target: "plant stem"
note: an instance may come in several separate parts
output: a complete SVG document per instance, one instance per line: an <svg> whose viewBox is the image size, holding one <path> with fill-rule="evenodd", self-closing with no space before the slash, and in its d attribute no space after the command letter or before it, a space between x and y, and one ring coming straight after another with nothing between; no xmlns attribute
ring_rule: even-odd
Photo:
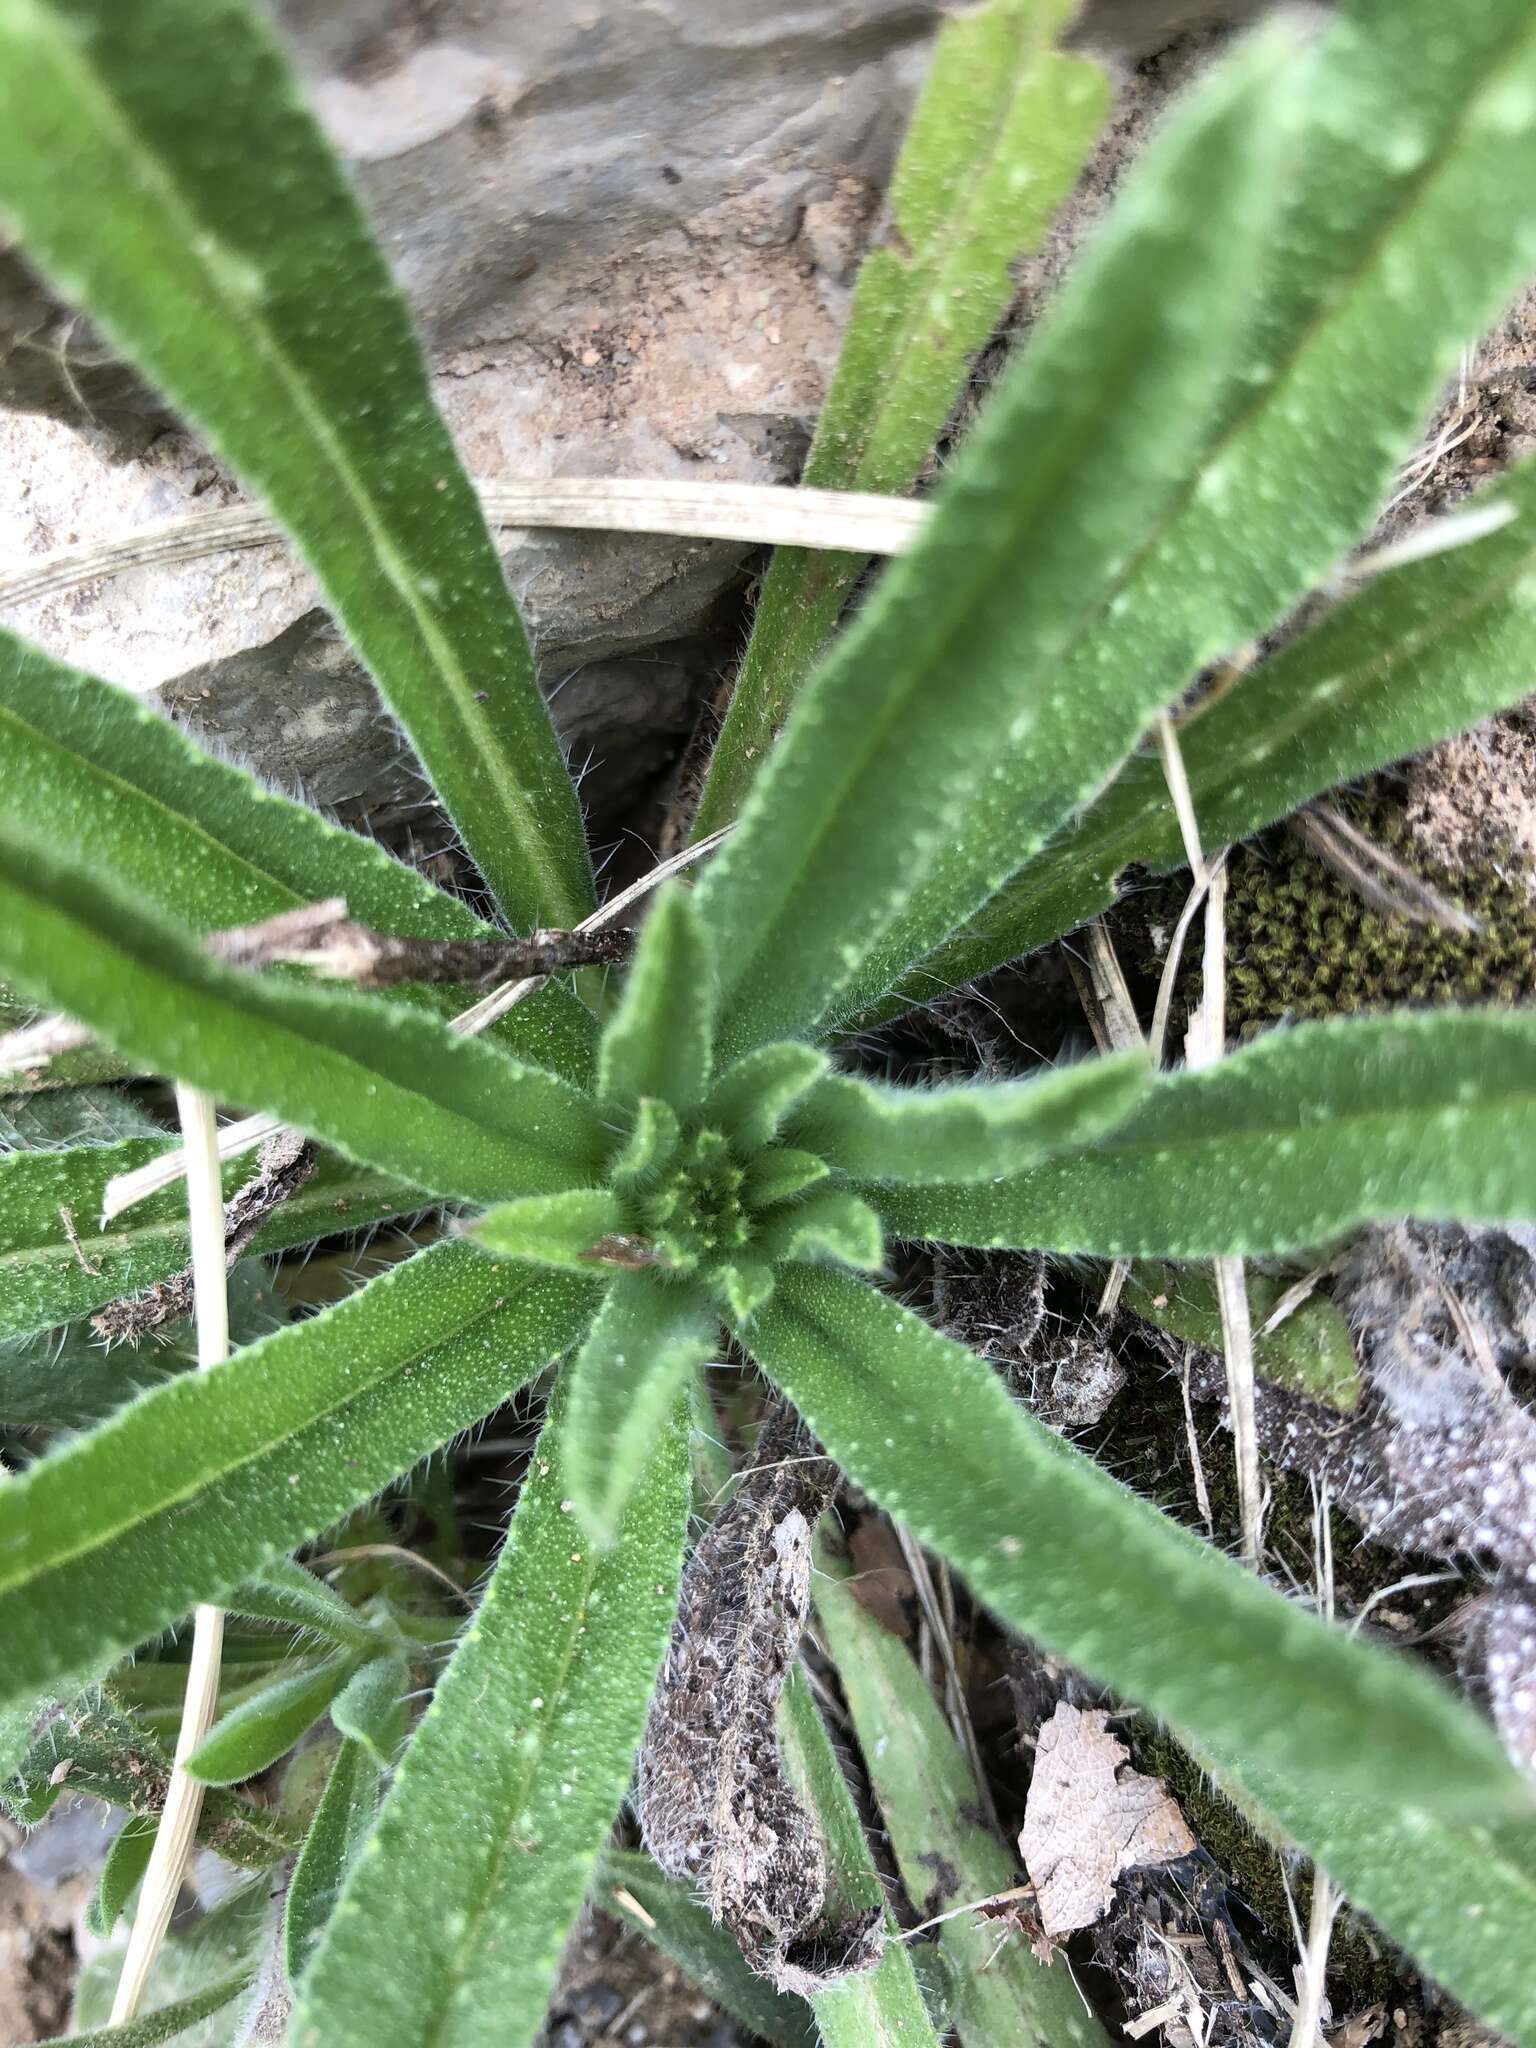
<svg viewBox="0 0 1536 2048"><path fill-rule="evenodd" d="M223 1610L205 1605L197 1607L183 1710L170 1781L110 2016L112 2026L127 2021L138 2011L150 1972L163 1941L194 1840L203 1798L203 1786L188 1775L184 1765L211 1725L218 1691L223 1631ZM186 1165L199 1370L222 1361L229 1353L224 1217L214 1104L204 1092L178 1082L176 1092Z"/></svg>

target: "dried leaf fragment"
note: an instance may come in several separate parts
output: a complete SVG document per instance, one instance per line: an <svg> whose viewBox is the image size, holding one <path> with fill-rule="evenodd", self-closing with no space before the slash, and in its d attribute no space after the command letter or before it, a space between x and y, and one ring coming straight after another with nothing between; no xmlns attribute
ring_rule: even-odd
<svg viewBox="0 0 1536 2048"><path fill-rule="evenodd" d="M639 1761L638 1806L646 1847L665 1873L696 1882L710 1914L734 1935L751 1967L781 1988L806 1993L870 1965L879 1953L879 1917L831 1928L821 1922L827 1887L826 1854L816 1826L790 1787L778 1748L774 1722L785 1679L795 1660L809 1609L812 1530L836 1487L836 1468L815 1454L812 1441L792 1413L780 1408L761 1433L756 1464L698 1546L684 1574L677 1623L652 1705Z"/></svg>
<svg viewBox="0 0 1536 2048"><path fill-rule="evenodd" d="M1166 1863L1193 1852L1196 1845L1177 1805L1159 1781L1123 1767L1129 1755L1124 1745L1108 1732L1108 1713L1082 1710L1062 1702L1041 1730L1018 1848L1034 1886L1044 1932L1055 1937L1094 1924L1110 1909L1115 1878L1125 1869Z"/></svg>

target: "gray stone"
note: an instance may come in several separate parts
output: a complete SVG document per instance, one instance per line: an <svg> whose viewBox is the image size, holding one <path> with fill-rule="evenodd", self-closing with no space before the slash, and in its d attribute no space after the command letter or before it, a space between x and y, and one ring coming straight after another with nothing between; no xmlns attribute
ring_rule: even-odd
<svg viewBox="0 0 1536 2048"><path fill-rule="evenodd" d="M472 472L487 476L616 475L787 481L796 476L837 348L849 290L941 6L938 0L810 0L766 11L753 0L516 0L278 0L276 12L322 120L346 157L424 334L441 403ZM323 619L314 582L283 550L267 549L137 572L16 608L8 621L56 654L145 691L159 686L197 728L284 785L301 780L320 801L396 814L417 802L420 788L358 670ZM121 533L139 524L234 501L239 493L204 452L15 261L0 260L0 403L27 409L0 416L0 470L20 481L0 505L0 551L13 558ZM623 806L662 736L686 730L677 648L740 576L742 547L606 534L506 535L507 564L576 756L596 758L590 795ZM716 653L702 649L685 683L690 707L715 680ZM621 759L625 720L638 720L645 742ZM674 646L643 678L632 658Z"/></svg>

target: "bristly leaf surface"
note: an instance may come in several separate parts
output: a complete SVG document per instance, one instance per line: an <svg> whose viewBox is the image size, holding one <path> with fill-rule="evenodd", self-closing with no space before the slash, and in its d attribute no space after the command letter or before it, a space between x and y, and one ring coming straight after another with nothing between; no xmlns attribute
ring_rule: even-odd
<svg viewBox="0 0 1536 2048"><path fill-rule="evenodd" d="M1490 1009L1401 1013L1284 1027L1265 1034L1212 1068L1161 1076L1119 1127L1085 1150L985 1184L867 1190L895 1235L982 1246L1011 1246L1093 1255L1192 1258L1290 1251L1322 1245L1352 1224L1406 1213L1441 1220L1496 1222L1529 1217L1536 1142L1536 1016Z"/></svg>
<svg viewBox="0 0 1536 2048"><path fill-rule="evenodd" d="M0 197L32 254L268 500L315 573L509 918L527 925L574 925L592 906L580 810L535 679L531 654L476 498L433 400L407 311L336 158L300 98L263 16L236 0L8 0L0 15Z"/></svg>
<svg viewBox="0 0 1536 2048"><path fill-rule="evenodd" d="M963 818L985 784L1046 736L1072 760L1062 808L1069 809L1118 766L1141 724L1120 683L1110 697L1062 690L1055 669L1178 492L1189 442L1207 432L1230 361L1272 200L1288 97L1277 44L1262 39L1213 72L1149 154L940 485L933 520L911 552L894 565L803 693L738 825L696 892L717 941L727 1051L804 1033L837 1008L840 996L930 873L975 886L968 910L997 884L998 849L956 867ZM919 950L927 951L953 927L954 917L925 929Z"/></svg>
<svg viewBox="0 0 1536 2048"><path fill-rule="evenodd" d="M688 1519L687 1402L680 1399L658 1437L612 1549L594 1552L569 1511L566 1402L557 1389L493 1577L399 1769L377 1824L356 1863L302 1987L292 2030L296 2048L517 2048L535 2035L571 1924L580 1911L595 1860L627 1788L648 1700L672 1622Z"/></svg>
<svg viewBox="0 0 1536 2048"><path fill-rule="evenodd" d="M810 487L902 493L913 484L961 397L973 357L990 340L1014 293L1014 266L1040 243L1056 208L1067 194L1109 109L1109 82L1097 63L1050 47L1072 10L1072 0L992 0L940 29L888 193L889 230L861 266L839 358L801 481ZM698 837L733 819L802 681L827 642L863 565L863 557L780 547L759 591L750 639L694 822Z"/></svg>
<svg viewBox="0 0 1536 2048"><path fill-rule="evenodd" d="M0 1489L0 1631L11 1648L0 1674L0 1698L22 1697L78 1664L131 1647L309 1539L492 1409L575 1341L594 1294L569 1276L521 1275L462 1244L443 1244L384 1274L334 1308L246 1348L221 1365L165 1383L119 1412L91 1434L56 1450Z"/></svg>

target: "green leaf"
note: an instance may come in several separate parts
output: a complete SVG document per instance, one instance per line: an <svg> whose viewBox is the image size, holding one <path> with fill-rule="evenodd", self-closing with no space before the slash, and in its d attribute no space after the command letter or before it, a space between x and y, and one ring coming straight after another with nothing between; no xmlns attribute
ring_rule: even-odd
<svg viewBox="0 0 1536 2048"><path fill-rule="evenodd" d="M110 1346L84 1323L0 1345L0 1422L35 1430L82 1430L98 1422L137 1393L196 1364L195 1332L189 1320L158 1331L147 1341ZM253 1342L287 1320L282 1301L260 1260L241 1260L230 1273L228 1283L231 1335L235 1343Z"/></svg>
<svg viewBox="0 0 1536 2048"><path fill-rule="evenodd" d="M593 1274L594 1249L604 1237L628 1232L633 1226L626 1210L614 1195L603 1189L575 1189L556 1194L532 1196L496 1205L475 1221L471 1235L491 1252L525 1263Z"/></svg>
<svg viewBox="0 0 1536 2048"><path fill-rule="evenodd" d="M771 1143L787 1116L828 1070L827 1056L810 1046L788 1041L762 1046L733 1063L716 1081L705 1106L704 1120L746 1154Z"/></svg>
<svg viewBox="0 0 1536 2048"><path fill-rule="evenodd" d="M1151 1074L1142 1053L1108 1055L1017 1082L950 1086L923 1091L838 1076L823 1080L802 1103L791 1121L790 1134L839 1171L865 1179L903 1184L987 1181L1039 1157L1088 1144L1114 1128L1147 1090Z"/></svg>
<svg viewBox="0 0 1536 2048"><path fill-rule="evenodd" d="M770 1261L812 1259L824 1255L871 1272L880 1270L884 1262L884 1242L880 1219L874 1207L845 1189L819 1188L803 1198L762 1216L754 1243Z"/></svg>
<svg viewBox="0 0 1536 2048"><path fill-rule="evenodd" d="M5 1796L8 1806L26 1826L37 1826L65 1793L98 1798L136 1818L154 1820L163 1808L172 1769L171 1756L137 1718L123 1711L109 1690L95 1691L45 1719ZM281 1814L221 1788L206 1794L198 1820L197 1840L238 1866L263 1871L292 1854L297 1838Z"/></svg>
<svg viewBox="0 0 1536 2048"><path fill-rule="evenodd" d="M316 1666L264 1686L219 1719L185 1764L190 1775L208 1785L234 1785L260 1774L281 1758L325 1713L356 1667L351 1653L339 1653Z"/></svg>
<svg viewBox="0 0 1536 2048"><path fill-rule="evenodd" d="M995 773L957 821L949 858L926 879L847 998L847 1014L860 1012L980 904L968 879L991 861L994 888L1098 789L1116 759L1085 757L1077 732L1108 718L1123 757L1138 730L1206 665L1266 633L1369 527L1394 473L1469 337L1481 332L1536 263L1536 220L1521 197L1536 174L1536 25L1526 0L1495 0L1448 14L1438 0L1352 0L1314 50L1304 83L1300 155L1286 216L1273 237L1260 320L1214 436L1190 440L1181 490L1120 571L1109 604L1055 666L1050 688L1073 716L1046 722L994 756ZM1225 258L1206 277L1219 287Z"/></svg>
<svg viewBox="0 0 1536 2048"><path fill-rule="evenodd" d="M108 1227L98 1223L107 1182L160 1156L173 1142L159 1136L70 1149L0 1153L0 1339L23 1336L69 1321L165 1279L185 1266L189 1257L186 1190L174 1186L135 1205ZM323 1160L315 1176L274 1211L253 1243L256 1253L271 1253L335 1232L421 1209L421 1191L333 1158ZM247 1155L228 1164L223 1175L226 1198L252 1173L252 1159ZM142 1370L127 1352L110 1354L130 1390ZM77 1241L72 1245L64 1222L66 1210Z"/></svg>
<svg viewBox="0 0 1536 2048"><path fill-rule="evenodd" d="M680 1398L628 1508L619 1542L604 1553L590 1549L567 1513L570 1422L559 1385L489 1588L416 1733L300 1990L291 2038L295 2048L416 2048L450 2039L456 2048L518 2048L536 2035L570 1927L581 1909L597 1854L628 1786L632 1760L673 1617L688 1517L687 1406Z"/></svg>
<svg viewBox="0 0 1536 2048"><path fill-rule="evenodd" d="M1119 765L1144 720L1122 675L1112 696L1078 697L1058 687L1058 662L1106 601L1127 559L1171 509L1192 445L1208 429L1237 336L1276 187L1276 150L1291 95L1277 56L1290 42L1263 36L1212 71L1125 187L1108 223L1076 265L1024 354L942 479L932 520L912 550L894 564L804 691L738 825L695 891L717 941L727 1051L803 1032L830 1013L917 890L936 872L971 910L1018 862L1002 844L956 858L970 808L1003 765L1048 748L1070 764L1059 786L1062 815ZM953 928L954 916L911 937L913 952L926 952Z"/></svg>
<svg viewBox="0 0 1536 2048"><path fill-rule="evenodd" d="M719 1344L716 1323L692 1289L647 1271L617 1273L585 1341L570 1366L570 1418L564 1459L572 1500L586 1535L601 1547L615 1540L628 1499L649 1465L687 1375L711 1356Z"/></svg>
<svg viewBox="0 0 1536 2048"><path fill-rule="evenodd" d="M818 2048L819 2038L806 2003L798 1997L777 1991L748 1967L733 1936L713 1922L688 1885L664 1876L647 1855L608 1847L599 1858L590 1901L629 1930L639 1933L719 2006L757 2037L779 2048Z"/></svg>
<svg viewBox="0 0 1536 2048"><path fill-rule="evenodd" d="M977 1783L931 1692L902 1642L883 1628L847 1589L848 1563L824 1543L818 1553L816 1605L904 1885L925 1918L1008 1889L1015 1883L1016 1859L978 1819ZM998 1945L997 1924L981 1916L965 1914L944 1922L937 1933L956 1987L955 2025L965 2048L992 2048L1000 2041L1038 2048L1108 2048L1108 2036L1086 2008L1065 1962L1042 1964L1022 1937Z"/></svg>
<svg viewBox="0 0 1536 2048"><path fill-rule="evenodd" d="M1531 1214L1531 1160L1536 1154L1536 1015L1492 1009L1401 1013L1277 1028L1207 1070L1160 1076L1123 1124L1093 1147L986 1185L871 1190L889 1231L899 1236L1094 1255L1190 1258L1282 1252L1320 1245L1355 1223L1404 1214L1471 1222L1522 1220Z"/></svg>
<svg viewBox="0 0 1536 2048"><path fill-rule="evenodd" d="M1312 1293L1271 1330L1264 1327L1286 1290L1286 1282L1250 1268L1245 1271L1255 1369L1260 1379L1292 1389L1346 1414L1354 1412L1362 1389L1361 1374L1349 1325L1341 1311L1322 1293ZM1172 1266L1137 1260L1126 1275L1121 1299L1136 1315L1182 1339L1220 1354L1224 1343L1220 1309L1213 1276L1208 1268Z"/></svg>
<svg viewBox="0 0 1536 2048"><path fill-rule="evenodd" d="M925 2006L909 1948L901 1940L859 1816L819 1712L799 1671L793 1670L786 1685L778 1719L778 1734L796 1790L819 1826L827 1851L829 1919L852 1918L877 1906L883 1909L887 1939L875 1967L816 1994L812 2003L824 2048L937 2048L938 2037Z"/></svg>
<svg viewBox="0 0 1536 2048"><path fill-rule="evenodd" d="M206 1988L147 2012L128 2022L73 2033L41 2043L39 2048L155 2048L224 2009L251 1987L255 1974L249 1967L221 1979Z"/></svg>
<svg viewBox="0 0 1536 2048"><path fill-rule="evenodd" d="M380 1771L391 1769L405 1733L405 1700L410 1688L410 1671L403 1656L391 1654L375 1658L358 1668L331 1706L332 1723L343 1736L362 1745Z"/></svg>
<svg viewBox="0 0 1536 2048"><path fill-rule="evenodd" d="M298 1983L331 1916L356 1853L371 1826L377 1810L380 1773L376 1761L360 1741L342 1741L293 1871L285 1905L283 1933L285 1962L290 1981Z"/></svg>
<svg viewBox="0 0 1536 2048"><path fill-rule="evenodd" d="M123 1049L220 1097L276 1112L360 1159L443 1192L478 1199L549 1190L585 1176L600 1160L609 1141L586 1098L568 1083L405 1007L343 990L305 987L232 969L210 959L191 938L93 877L89 869L14 839L8 824L0 834L0 963L23 986L90 1024Z"/></svg>
<svg viewBox="0 0 1536 2048"><path fill-rule="evenodd" d="M380 1647L380 1635L341 1595L314 1574L290 1558L279 1558L267 1566L258 1576L233 1589L221 1602L230 1613L283 1624L365 1655L375 1655Z"/></svg>
<svg viewBox="0 0 1536 2048"><path fill-rule="evenodd" d="M339 827L195 745L169 720L114 684L66 667L0 628L0 749L7 763L7 811L17 828L38 843L63 847L145 903L199 933L250 923L310 902L342 895L353 917L376 929L414 938L493 939L500 932L362 834ZM595 1035L591 1017L567 987L554 983L508 1012L487 1034L507 1049L583 1083L590 1078ZM461 991L403 986L393 999L448 1013L465 1006Z"/></svg>
<svg viewBox="0 0 1536 2048"><path fill-rule="evenodd" d="M1519 516L1492 534L1383 574L1180 726L1180 746L1201 831L1212 846L1246 839L1331 788L1415 753L1525 698L1536 663L1536 462L1514 466L1473 505L1507 504ZM1185 853L1159 760L1140 754L1128 763L1113 787L988 903L959 935L914 969L881 1016L929 997L1062 935L1110 906L1119 876L1132 863L1159 873L1184 865Z"/></svg>
<svg viewBox="0 0 1536 2048"><path fill-rule="evenodd" d="M754 1210L763 1210L801 1195L830 1176L831 1169L821 1154L781 1145L776 1145L754 1154L745 1168L742 1189L743 1200Z"/></svg>
<svg viewBox="0 0 1536 2048"><path fill-rule="evenodd" d="M572 925L593 906L579 808L534 677L531 654L476 498L433 403L408 315L335 156L299 99L270 29L242 0L150 0L125 10L110 0L12 0L0 15L0 198L32 255L268 501L312 569L508 916L527 925ZM67 159L74 175L61 181L49 167Z"/></svg>
<svg viewBox="0 0 1536 2048"><path fill-rule="evenodd" d="M606 1102L633 1108L644 1098L656 1098L682 1117L697 1107L709 1083L714 1009L714 969L708 942L688 892L676 882L662 891L646 924L627 976L620 1004L602 1039L597 1093Z"/></svg>
<svg viewBox="0 0 1536 2048"><path fill-rule="evenodd" d="M1536 1937L1536 1824L1527 1819L1494 1829L1414 1801L1412 1781L1405 1782L1403 1802L1394 1814L1316 1795L1310 1786L1255 1772L1250 1782L1259 1800L1242 1799L1244 1810L1270 1825L1271 1832L1303 1841L1353 1904L1393 1936L1437 1984L1503 2037L1523 2048L1536 2045L1536 1983L1528 1962Z"/></svg>
<svg viewBox="0 0 1536 2048"><path fill-rule="evenodd" d="M149 1861L159 1824L159 1816L134 1814L127 1818L108 1850L95 1893L86 1908L85 1921L88 1931L99 1941L110 1941L117 1923L143 1877Z"/></svg>
<svg viewBox="0 0 1536 2048"><path fill-rule="evenodd" d="M21 1697L78 1664L130 1647L184 1615L197 1600L213 1600L322 1530L501 1402L571 1344L594 1292L563 1276L516 1274L463 1244L448 1242L397 1266L313 1320L290 1326L212 1368L168 1382L117 1413L92 1434L58 1449L0 1488L0 1634L10 1647L0 1674L0 1698Z"/></svg>
<svg viewBox="0 0 1536 2048"><path fill-rule="evenodd" d="M1250 1766L1395 1808L1410 1783L1426 1803L1464 1815L1524 1810L1528 1795L1480 1720L1413 1665L1329 1629L1137 1497L1018 1406L986 1364L898 1303L831 1269L789 1268L742 1341L856 1483L964 1574L975 1593L1016 1629L1185 1730L1240 1780Z"/></svg>
<svg viewBox="0 0 1536 2048"><path fill-rule="evenodd" d="M676 1158L681 1136L679 1118L668 1104L651 1097L642 1097L636 1110L633 1129L611 1167L611 1177L615 1185L627 1193L655 1184Z"/></svg>
<svg viewBox="0 0 1536 2048"><path fill-rule="evenodd" d="M1071 11L1070 0L994 0L940 30L887 196L890 230L861 266L843 345L801 482L809 486L902 494L913 484L964 390L973 357L992 338L1014 294L1016 263L1039 246L1056 208L1069 193L1109 108L1109 82L1096 64L1049 47ZM758 597L753 629L693 827L699 837L731 822L804 676L830 637L864 562L861 556L779 548Z"/></svg>

